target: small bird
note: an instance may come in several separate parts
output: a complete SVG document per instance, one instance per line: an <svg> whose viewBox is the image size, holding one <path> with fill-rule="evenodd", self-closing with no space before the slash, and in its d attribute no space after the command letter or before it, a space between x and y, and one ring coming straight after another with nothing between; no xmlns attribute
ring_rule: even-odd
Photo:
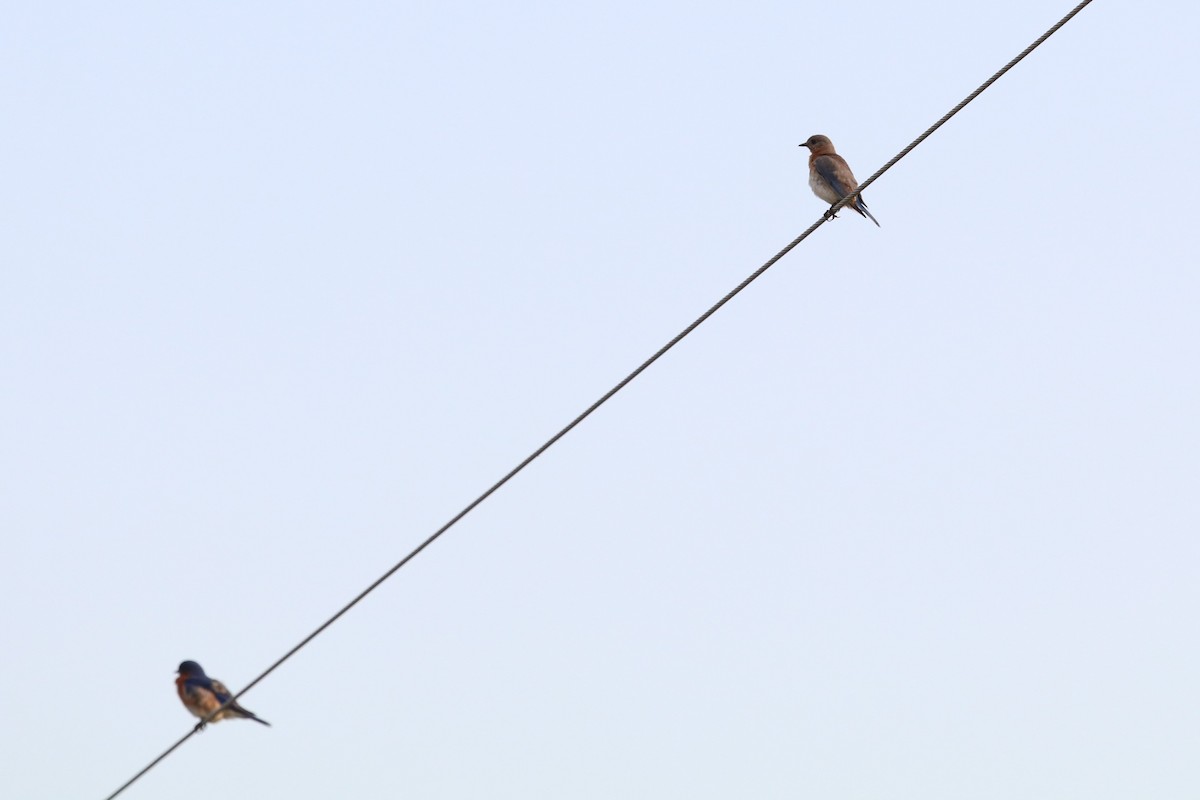
<svg viewBox="0 0 1200 800"><path fill-rule="evenodd" d="M799 146L810 148L809 164L810 168L809 183L813 191L819 198L832 205L849 195L855 195L853 200L844 205L880 226L878 222L869 211L861 195L856 193L858 184L844 158L837 154L830 139L823 135L814 135Z"/></svg>
<svg viewBox="0 0 1200 800"><path fill-rule="evenodd" d="M189 660L181 663L177 671L178 675L175 682L179 696L186 708L195 716L202 719L196 726L197 731L202 730L206 723L204 718L222 706L233 694L220 681L208 677L198 663ZM267 722L233 701L210 721L215 722L228 718L247 718L268 726Z"/></svg>

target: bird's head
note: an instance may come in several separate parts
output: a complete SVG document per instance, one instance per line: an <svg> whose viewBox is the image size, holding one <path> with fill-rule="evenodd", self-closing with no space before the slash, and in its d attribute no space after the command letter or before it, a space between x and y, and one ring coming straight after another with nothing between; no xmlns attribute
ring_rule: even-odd
<svg viewBox="0 0 1200 800"><path fill-rule="evenodd" d="M186 676L205 676L203 668L196 662L188 660L181 663L176 673Z"/></svg>
<svg viewBox="0 0 1200 800"><path fill-rule="evenodd" d="M802 147L808 147L813 154L830 153L835 152L831 141L827 136L821 135L813 135L807 140L799 145Z"/></svg>

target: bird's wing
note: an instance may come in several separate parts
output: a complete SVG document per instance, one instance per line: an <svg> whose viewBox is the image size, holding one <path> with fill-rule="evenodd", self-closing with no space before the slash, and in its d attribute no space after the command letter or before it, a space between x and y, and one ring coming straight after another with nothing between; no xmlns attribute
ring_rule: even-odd
<svg viewBox="0 0 1200 800"><path fill-rule="evenodd" d="M224 684L219 681L214 679L210 679L210 683L211 689L220 703L224 704L233 694L226 688Z"/></svg>
<svg viewBox="0 0 1200 800"><path fill-rule="evenodd" d="M194 709L198 709L206 713L213 710L225 701L214 689L213 682L207 678L191 677L181 685L181 694L184 698L185 704Z"/></svg>
<svg viewBox="0 0 1200 800"><path fill-rule="evenodd" d="M844 177L849 171L844 162L838 156L822 155L813 160L813 167L821 178L827 182L841 197L845 197L850 191L851 187L846 184Z"/></svg>

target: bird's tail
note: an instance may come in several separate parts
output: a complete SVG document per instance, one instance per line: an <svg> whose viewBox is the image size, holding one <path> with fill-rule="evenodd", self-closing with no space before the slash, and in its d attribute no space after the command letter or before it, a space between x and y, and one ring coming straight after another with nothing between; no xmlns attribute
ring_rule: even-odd
<svg viewBox="0 0 1200 800"><path fill-rule="evenodd" d="M270 727L270 723L260 718L252 712L243 708L239 705L233 707L236 714L245 718L250 719L266 726Z"/></svg>
<svg viewBox="0 0 1200 800"><path fill-rule="evenodd" d="M852 208L866 218L868 218L879 227L881 226L868 209L860 194L851 205Z"/></svg>

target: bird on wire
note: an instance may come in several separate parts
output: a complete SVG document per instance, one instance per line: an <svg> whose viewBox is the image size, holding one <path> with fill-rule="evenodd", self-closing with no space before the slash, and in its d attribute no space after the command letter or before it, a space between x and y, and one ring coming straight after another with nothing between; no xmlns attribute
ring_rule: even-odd
<svg viewBox="0 0 1200 800"><path fill-rule="evenodd" d="M202 730L206 724L205 718L219 708L234 695L218 680L208 677L201 666L196 662L188 660L181 663L177 671L178 675L175 681L179 697L188 711L202 720L196 726L197 731ZM264 725L271 726L268 722L260 718L234 701L223 709L210 720L214 723L224 719L237 718L251 719Z"/></svg>
<svg viewBox="0 0 1200 800"><path fill-rule="evenodd" d="M812 136L799 146L810 149L809 165L810 169L809 184L818 198L832 205L853 194L853 199L844 206L869 219L879 227L878 222L871 213L857 190L858 184L844 158L837 153L830 139L826 136L817 134ZM826 216L832 216L827 212Z"/></svg>

